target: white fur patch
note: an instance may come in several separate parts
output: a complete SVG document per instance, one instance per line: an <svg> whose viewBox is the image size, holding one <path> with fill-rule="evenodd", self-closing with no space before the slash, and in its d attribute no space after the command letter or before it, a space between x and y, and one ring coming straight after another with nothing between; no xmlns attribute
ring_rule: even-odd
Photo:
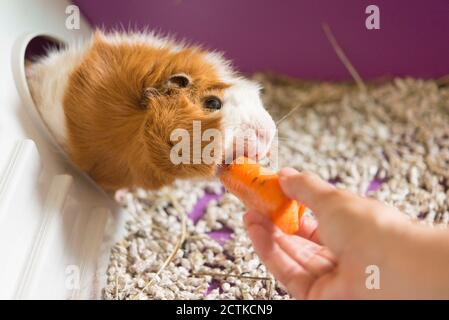
<svg viewBox="0 0 449 320"><path fill-rule="evenodd" d="M126 32L126 33L118 31L106 34L102 34L103 38L107 43L115 45L126 44L142 44L150 46L154 48L161 49L170 49L171 52L178 52L187 47L187 43L184 41L176 41L173 37L161 35L153 31L146 30L139 32Z"/></svg>
<svg viewBox="0 0 449 320"><path fill-rule="evenodd" d="M225 151L234 147L235 140L241 138L240 135L246 135L251 134L251 131L258 134L256 146L260 152L259 156L262 157L268 152L270 145L275 134L276 128L274 121L264 107L260 97L260 87L255 83L243 78L236 78L233 82L231 87L225 90L224 103L221 111L223 115L223 124L225 132ZM261 132L264 136L259 136Z"/></svg>
<svg viewBox="0 0 449 320"><path fill-rule="evenodd" d="M91 41L83 44L72 44L61 50L55 50L50 52L43 58L37 62L29 65L26 69L26 74L31 94L38 110L44 122L58 143L65 148L67 138L66 123L63 106L63 99L68 82L70 73L80 64L91 43Z"/></svg>

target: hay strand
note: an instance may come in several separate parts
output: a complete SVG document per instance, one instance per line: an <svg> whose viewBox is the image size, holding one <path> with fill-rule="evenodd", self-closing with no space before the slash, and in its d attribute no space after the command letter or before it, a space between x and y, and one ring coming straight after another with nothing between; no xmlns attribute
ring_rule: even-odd
<svg viewBox="0 0 449 320"><path fill-rule="evenodd" d="M327 23L323 23L322 27L324 32L326 36L333 48L338 57L349 72L356 83L360 91L367 92L367 88L364 82L360 76L358 72L350 61L341 47L338 43L332 31Z"/></svg>

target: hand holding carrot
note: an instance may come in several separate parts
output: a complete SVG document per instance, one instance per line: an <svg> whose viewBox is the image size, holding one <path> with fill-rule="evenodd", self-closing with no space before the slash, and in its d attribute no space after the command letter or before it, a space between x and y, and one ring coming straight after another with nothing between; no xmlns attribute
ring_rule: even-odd
<svg viewBox="0 0 449 320"><path fill-rule="evenodd" d="M293 235L287 235L263 215L251 210L247 213L244 220L257 253L272 273L286 288L293 297L301 299L334 298L449 298L449 231L430 228L408 222L400 212L375 200L360 197L349 192L337 189L315 176L298 172L292 169L283 169L278 176L283 192L292 199L299 201L314 212L316 219L304 217L301 221L299 231ZM370 276L379 276L378 288L369 285ZM378 270L378 275L371 274L372 270Z"/></svg>

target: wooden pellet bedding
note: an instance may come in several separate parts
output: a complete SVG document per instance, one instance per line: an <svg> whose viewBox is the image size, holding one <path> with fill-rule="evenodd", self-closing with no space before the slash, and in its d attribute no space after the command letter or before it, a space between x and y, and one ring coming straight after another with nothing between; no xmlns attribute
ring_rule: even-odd
<svg viewBox="0 0 449 320"><path fill-rule="evenodd" d="M314 172L330 182L363 195L371 196L398 207L412 219L419 219L424 223L447 226L449 219L449 82L412 79L396 79L368 85L368 92L361 91L353 84L319 83L300 81L274 75L258 74L253 77L264 85L263 97L268 109L278 124L280 165ZM266 270L255 254L242 223L243 207L236 197L224 192L218 181L179 181L175 186L155 192L135 190L124 195L122 201L129 214L125 237L113 247L107 272L107 284L103 291L104 299L289 299L288 295Z"/></svg>

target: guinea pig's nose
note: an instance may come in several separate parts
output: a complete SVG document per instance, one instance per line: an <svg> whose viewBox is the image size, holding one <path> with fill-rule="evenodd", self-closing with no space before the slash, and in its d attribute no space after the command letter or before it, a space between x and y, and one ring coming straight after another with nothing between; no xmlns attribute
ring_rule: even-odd
<svg viewBox="0 0 449 320"><path fill-rule="evenodd" d="M245 155L255 159L259 160L265 156L266 156L270 149L271 144L273 140L275 133L275 126L266 125L268 126L258 126L252 128L253 134L253 138L251 139L245 140Z"/></svg>
<svg viewBox="0 0 449 320"><path fill-rule="evenodd" d="M256 136L261 140L266 140L270 138L271 136L270 131L264 128L259 128L255 130Z"/></svg>
<svg viewBox="0 0 449 320"><path fill-rule="evenodd" d="M276 128L274 123L268 123L266 124L255 128L255 133L258 138L260 142L268 144L270 144L276 132Z"/></svg>

